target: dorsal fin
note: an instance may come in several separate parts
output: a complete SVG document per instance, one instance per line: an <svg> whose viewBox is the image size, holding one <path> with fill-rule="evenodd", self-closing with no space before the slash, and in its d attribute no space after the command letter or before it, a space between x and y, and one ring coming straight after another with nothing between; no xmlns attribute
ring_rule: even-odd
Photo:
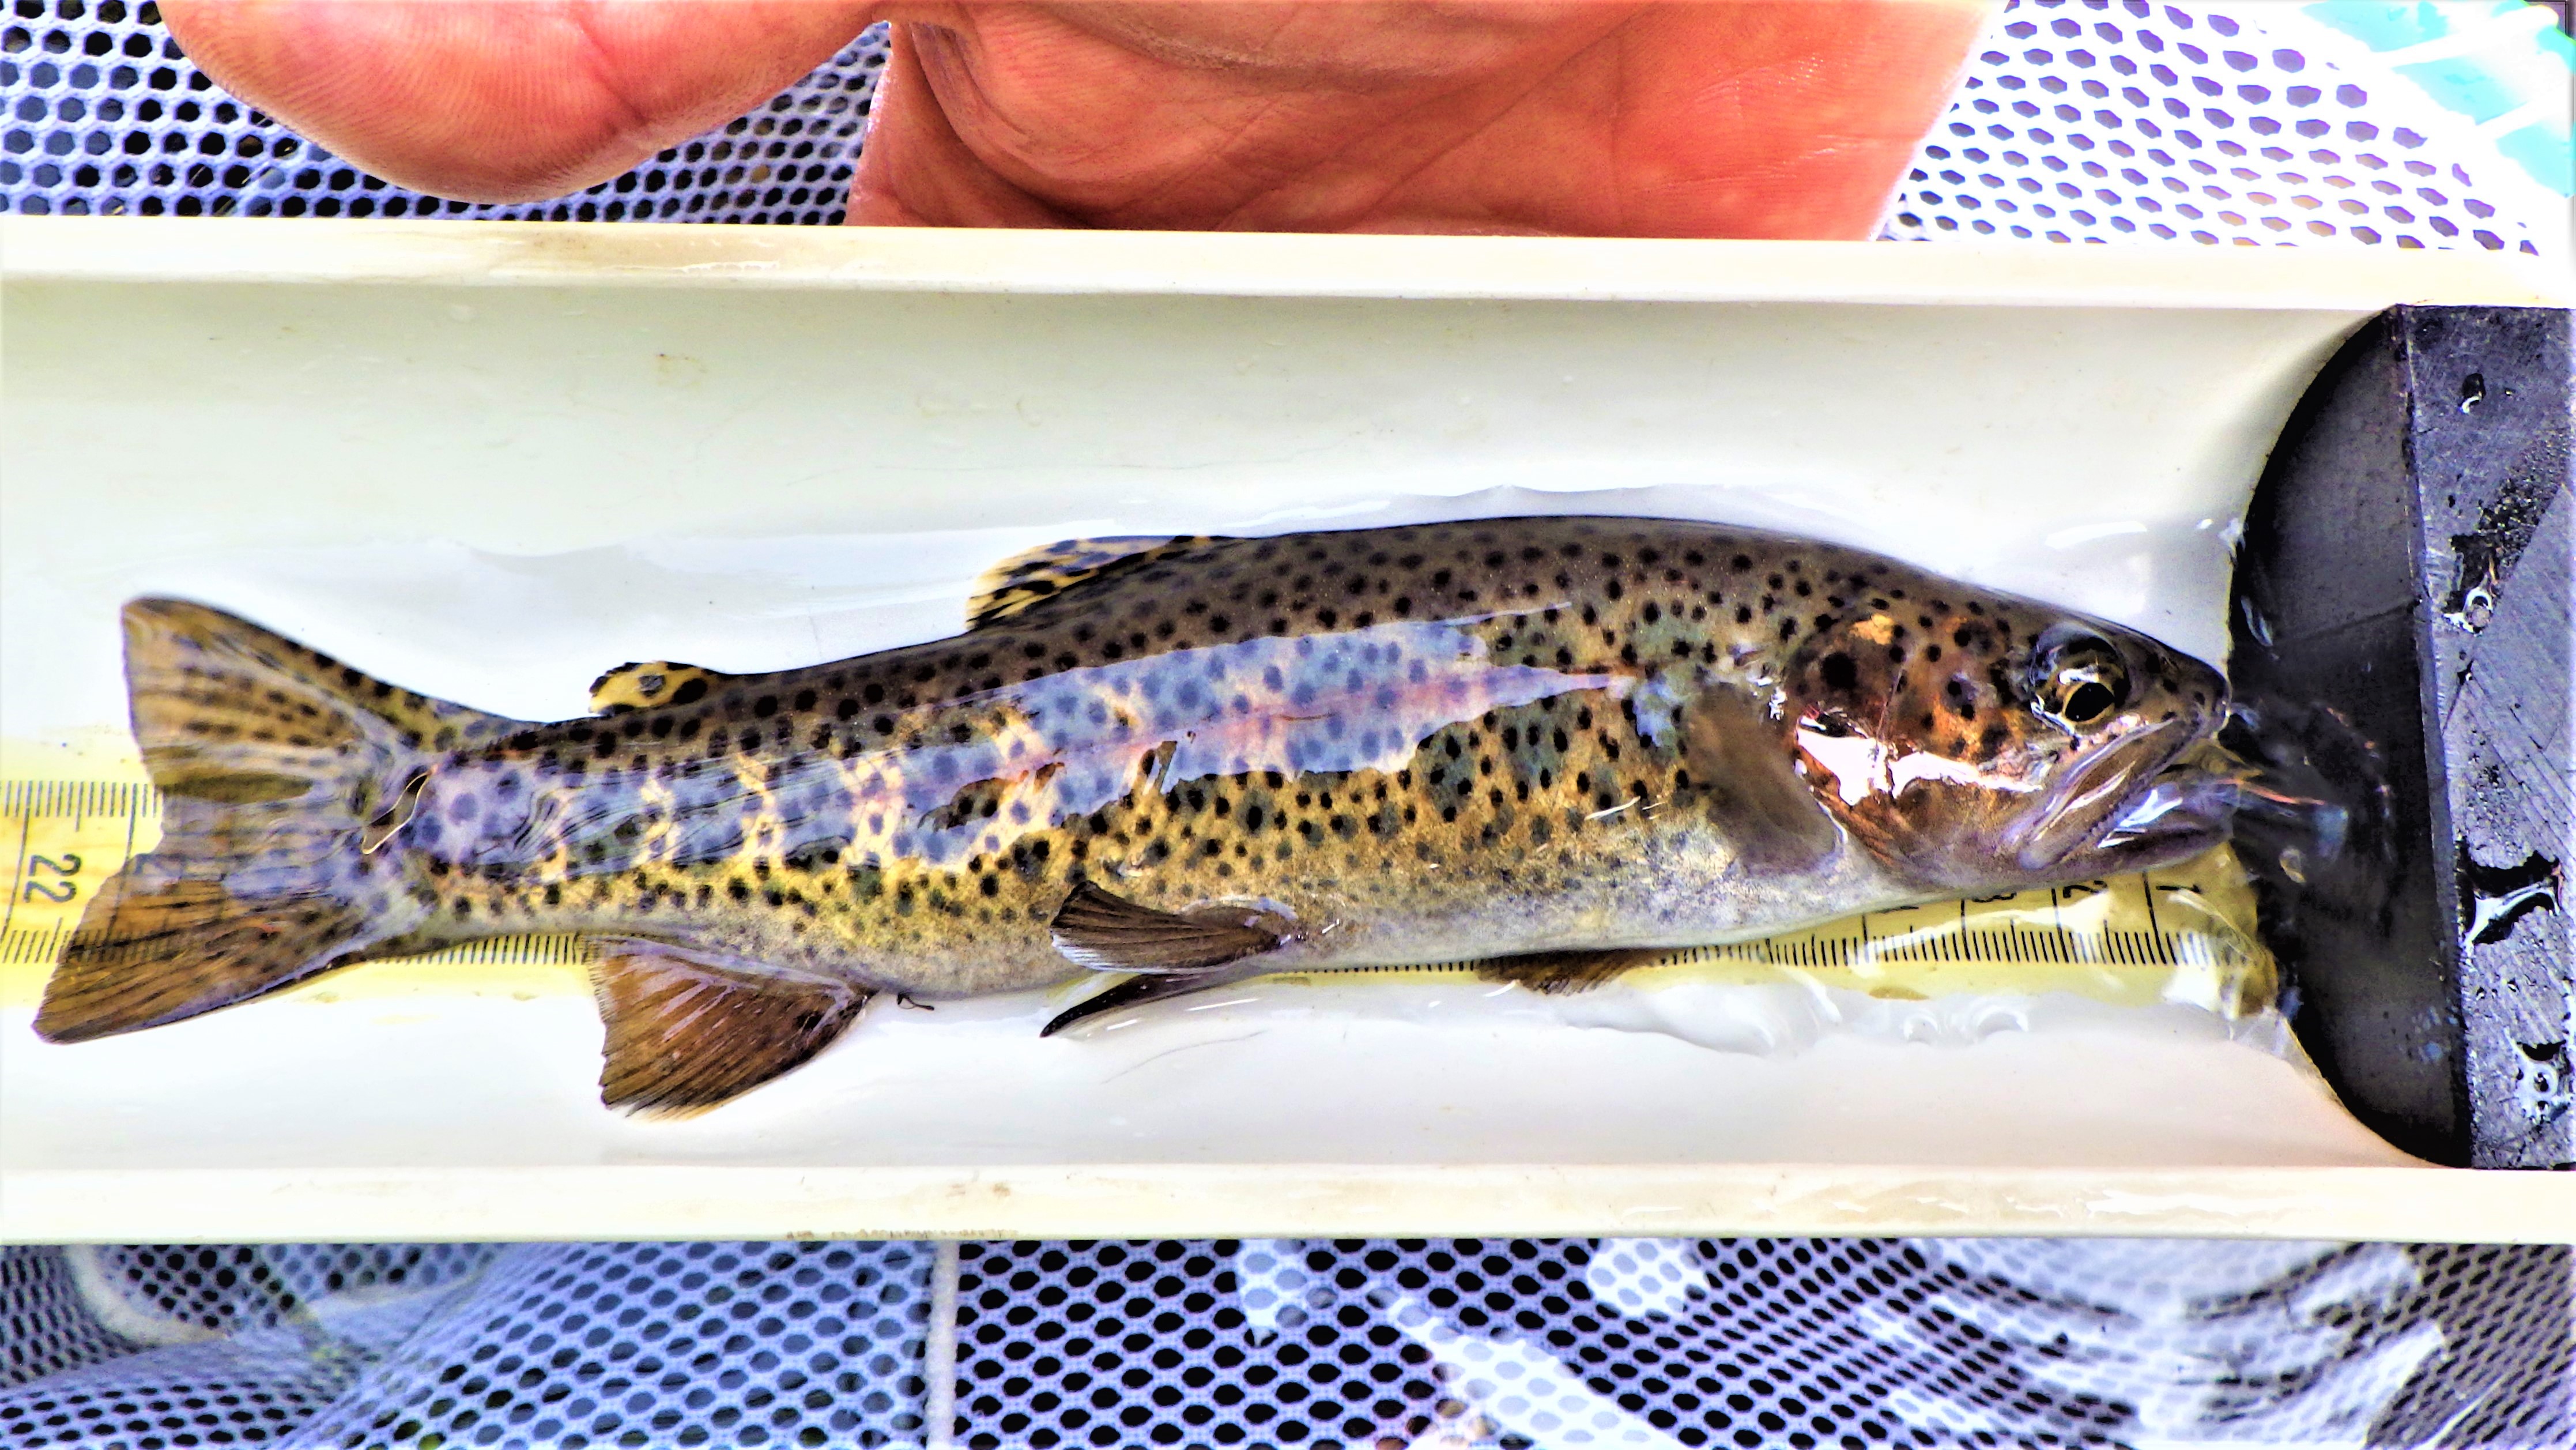
<svg viewBox="0 0 2576 1450"><path fill-rule="evenodd" d="M715 1107L806 1062L848 1028L873 994L855 983L789 975L730 963L657 942L614 942L593 968L594 993L605 1030L602 1099L607 1106L647 1115L682 1115Z"/></svg>
<svg viewBox="0 0 2576 1450"><path fill-rule="evenodd" d="M594 714L610 715L636 709L691 703L735 677L692 665L659 661L622 664L602 674L590 686L590 704Z"/></svg>
<svg viewBox="0 0 2576 1450"><path fill-rule="evenodd" d="M1211 541L1208 536L1124 536L1062 540L1011 556L990 567L978 580L967 610L969 630L1006 619L1081 584L1113 572L1142 565Z"/></svg>

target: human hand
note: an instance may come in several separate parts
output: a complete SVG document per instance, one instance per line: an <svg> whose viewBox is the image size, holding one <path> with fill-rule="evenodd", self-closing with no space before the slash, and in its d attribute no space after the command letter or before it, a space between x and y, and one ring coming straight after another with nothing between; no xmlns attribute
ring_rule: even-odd
<svg viewBox="0 0 2576 1450"><path fill-rule="evenodd" d="M875 17L894 20L894 45L853 189L849 220L862 224L1812 237L1866 236L1922 135L1937 117L1985 14L1986 0L1541 0L1464 4L1258 0L1254 3L826 3L822 0L164 0L163 12L188 53L225 87L379 175L436 194L500 201L556 196L603 179L752 107L826 59Z"/></svg>

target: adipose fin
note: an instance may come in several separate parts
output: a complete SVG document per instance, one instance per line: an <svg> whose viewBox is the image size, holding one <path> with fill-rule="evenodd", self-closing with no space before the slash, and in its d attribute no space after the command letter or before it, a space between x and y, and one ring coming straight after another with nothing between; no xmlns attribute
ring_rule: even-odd
<svg viewBox="0 0 2576 1450"><path fill-rule="evenodd" d="M1212 542L1205 536L1131 536L1064 540L1011 556L991 567L977 582L967 610L969 630L1008 618L1095 579L1140 566Z"/></svg>

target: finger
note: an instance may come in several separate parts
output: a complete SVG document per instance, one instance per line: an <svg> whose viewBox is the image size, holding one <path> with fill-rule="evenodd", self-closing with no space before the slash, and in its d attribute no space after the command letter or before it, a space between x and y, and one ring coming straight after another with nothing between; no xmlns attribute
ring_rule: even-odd
<svg viewBox="0 0 2576 1450"><path fill-rule="evenodd" d="M1984 0L1735 0L1731 3L1087 5L899 5L894 57L853 194L852 221L1259 229L1535 232L1598 235L1859 237L1868 234L1924 132L1939 115L1988 8Z"/></svg>
<svg viewBox="0 0 2576 1450"><path fill-rule="evenodd" d="M391 181L435 195L482 201L518 201L562 195L621 173L660 150L743 113L821 64L869 23L872 7L860 0L659 0L655 3L580 0L164 0L162 15L188 56L224 88L332 151Z"/></svg>
<svg viewBox="0 0 2576 1450"><path fill-rule="evenodd" d="M1623 206L1644 234L1859 239L1872 235L1921 142L1946 109L1990 8L1979 0L1811 3L1733 5L1722 30L1707 26L1682 7L1657 7L1620 36L1616 69L1637 76L1603 145L1622 159ZM1681 53L1707 57L1706 68L1641 62L1641 58Z"/></svg>
<svg viewBox="0 0 2576 1450"><path fill-rule="evenodd" d="M1494 75L1538 74L1561 58L1569 28L1597 38L1635 5L1348 3L1256 3L904 4L892 7L893 46L851 198L853 224L1069 225L1199 228L1264 225L1238 211L1266 200L1286 200L1288 214L1269 219L1282 229L1333 229L1357 209L1332 192L1353 182L1377 191L1376 177L1405 164L1384 129L1431 106L1422 129L1451 145L1471 123L1458 114L1459 93ZM1342 176L1326 163L1357 145L1366 153Z"/></svg>

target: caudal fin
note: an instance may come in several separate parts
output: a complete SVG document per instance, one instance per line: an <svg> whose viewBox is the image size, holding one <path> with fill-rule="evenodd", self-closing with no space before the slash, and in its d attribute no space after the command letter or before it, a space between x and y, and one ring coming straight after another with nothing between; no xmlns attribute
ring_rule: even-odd
<svg viewBox="0 0 2576 1450"><path fill-rule="evenodd" d="M231 615L184 601L146 598L123 610L132 725L147 768L165 798L162 840L111 878L90 904L45 992L35 1030L52 1042L80 1041L175 1021L275 990L354 959L414 928L424 913L393 859L376 854L409 817L436 755L519 728L520 724L402 691Z"/></svg>

